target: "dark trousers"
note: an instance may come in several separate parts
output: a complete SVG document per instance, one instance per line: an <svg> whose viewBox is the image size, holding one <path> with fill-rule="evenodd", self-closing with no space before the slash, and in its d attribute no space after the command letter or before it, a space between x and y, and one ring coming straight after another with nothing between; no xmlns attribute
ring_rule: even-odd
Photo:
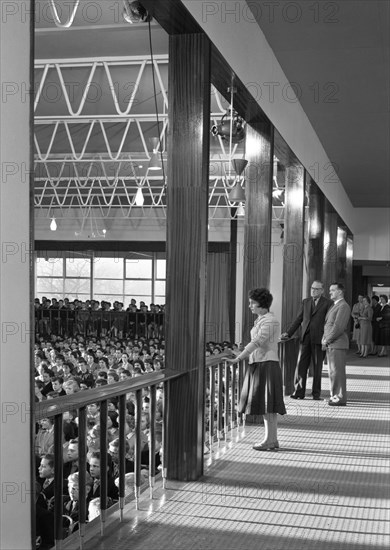
<svg viewBox="0 0 390 550"><path fill-rule="evenodd" d="M325 351L322 350L321 344L315 344L310 341L310 334L306 333L301 344L294 378L295 394L300 397L305 397L306 383L308 370L312 360L313 366L313 378L312 393L313 397L320 397L321 391L321 383L322 367L325 355Z"/></svg>

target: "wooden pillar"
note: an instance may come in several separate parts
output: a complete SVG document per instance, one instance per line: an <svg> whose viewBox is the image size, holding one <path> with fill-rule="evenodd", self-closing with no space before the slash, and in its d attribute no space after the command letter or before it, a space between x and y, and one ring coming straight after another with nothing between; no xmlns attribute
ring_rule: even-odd
<svg viewBox="0 0 390 550"><path fill-rule="evenodd" d="M308 276L307 281L306 296L310 296L310 288L313 281L316 280L322 281L323 275L323 260L324 240L323 236L324 226L324 195L314 181L310 178L309 187L309 235L308 258Z"/></svg>
<svg viewBox="0 0 390 550"><path fill-rule="evenodd" d="M329 297L329 287L333 282L337 282L337 236L338 218L337 214L327 199L325 201L324 228L324 236L323 279L325 291L325 296Z"/></svg>
<svg viewBox="0 0 390 550"><path fill-rule="evenodd" d="M35 548L34 513L35 492L34 477L35 467L33 437L35 426L32 410L34 406L34 389L32 372L34 332L32 303L33 273L33 203L32 199L33 181L33 64L34 56L33 1L26 0L21 11L19 3L3 3L0 27L1 42L0 67L2 90L0 109L0 161L1 171L0 194L0 230L1 252L0 275L0 322L1 332L0 355L0 392L2 415L0 426L0 473L2 497L0 507L0 548L10 550Z"/></svg>
<svg viewBox="0 0 390 550"><path fill-rule="evenodd" d="M337 228L337 271L336 280L341 283L346 287L347 283L347 232L345 228L339 225Z"/></svg>
<svg viewBox="0 0 390 550"><path fill-rule="evenodd" d="M298 164L287 167L285 199L285 213L283 263L283 288L282 293L283 297L282 322L282 331L286 329L297 316L302 299L303 266L304 238L304 171L302 166Z"/></svg>
<svg viewBox="0 0 390 550"><path fill-rule="evenodd" d="M210 113L210 43L205 35L197 34L171 35L169 45L169 114L167 205L167 258L166 359L168 367L184 373L182 377L171 383L169 396L167 416L167 434L168 440L167 473L168 479L195 480L203 474L203 415L204 393L206 270L207 244Z"/></svg>
<svg viewBox="0 0 390 550"><path fill-rule="evenodd" d="M352 307L353 303L353 291L352 287L353 273L353 236L349 234L347 237L346 260L346 287L345 298L348 304Z"/></svg>
<svg viewBox="0 0 390 550"><path fill-rule="evenodd" d="M250 341L250 330L253 326L254 318L248 307L248 291L254 288L265 287L269 288L270 280L270 273L272 217L272 188L273 146L273 128L271 124L261 123L247 126L246 144L246 157L248 161L246 172L246 194L244 236L244 267L243 290L242 341L245 346Z"/></svg>

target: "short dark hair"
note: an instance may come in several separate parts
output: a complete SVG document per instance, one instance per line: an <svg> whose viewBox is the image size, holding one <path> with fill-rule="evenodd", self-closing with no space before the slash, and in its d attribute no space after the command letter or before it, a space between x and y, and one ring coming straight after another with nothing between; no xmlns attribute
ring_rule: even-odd
<svg viewBox="0 0 390 550"><path fill-rule="evenodd" d="M273 300L273 296L267 288L257 288L249 291L249 295L248 293L249 298L258 303L258 304L260 308L269 309L271 305Z"/></svg>
<svg viewBox="0 0 390 550"><path fill-rule="evenodd" d="M381 298L385 299L386 302L388 302L388 296L383 294L381 294L380 297Z"/></svg>
<svg viewBox="0 0 390 550"><path fill-rule="evenodd" d="M119 381L119 377L117 373L113 370L109 370L107 374L107 375L112 377L117 382Z"/></svg>
<svg viewBox="0 0 390 550"><path fill-rule="evenodd" d="M329 286L337 286L337 288L343 292L345 292L345 287L342 283L338 282L334 282ZM365 296L363 295L362 295L363 297Z"/></svg>
<svg viewBox="0 0 390 550"><path fill-rule="evenodd" d="M365 298L370 305L371 301L371 300L368 295L364 295L363 298L364 300Z"/></svg>
<svg viewBox="0 0 390 550"><path fill-rule="evenodd" d="M41 459L45 459L47 461L50 468L54 469L55 460L54 459L54 454L52 454L48 453L41 456Z"/></svg>
<svg viewBox="0 0 390 550"><path fill-rule="evenodd" d="M373 295L371 299L371 301L374 300L378 302L379 302L379 297L377 295Z"/></svg>
<svg viewBox="0 0 390 550"><path fill-rule="evenodd" d="M90 454L90 459L94 458L99 460L100 462L101 458L101 454L100 451L92 451ZM108 468L111 468L112 466L112 459L111 455L107 452L107 464Z"/></svg>

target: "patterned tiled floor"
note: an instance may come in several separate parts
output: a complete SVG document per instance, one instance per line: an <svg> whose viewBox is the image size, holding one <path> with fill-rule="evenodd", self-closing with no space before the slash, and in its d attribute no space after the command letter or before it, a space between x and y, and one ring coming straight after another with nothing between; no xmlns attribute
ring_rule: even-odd
<svg viewBox="0 0 390 550"><path fill-rule="evenodd" d="M298 402L286 398L287 415L279 420L280 451L276 452L255 452L251 445L262 437L262 427L250 426L233 431L232 438L209 456L205 475L200 481L190 483L168 482L167 490L157 489L153 501L142 498L139 512L127 511L125 523L109 525L105 535L86 542L85 550L159 549L230 550L244 549L279 550L366 550L388 548L390 544L389 481L390 466L389 455L390 448L389 427L390 412L389 399L389 358L370 358L364 362L350 353L347 369L349 398L347 407L329 407L325 401L313 401L310 397ZM324 399L328 394L326 365L323 372Z"/></svg>

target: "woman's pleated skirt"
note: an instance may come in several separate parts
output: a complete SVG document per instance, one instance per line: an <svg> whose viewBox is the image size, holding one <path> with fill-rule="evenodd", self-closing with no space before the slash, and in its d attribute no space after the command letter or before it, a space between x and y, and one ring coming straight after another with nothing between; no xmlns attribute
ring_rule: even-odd
<svg viewBox="0 0 390 550"><path fill-rule="evenodd" d="M242 388L238 410L242 413L253 415L262 415L270 413L286 414L283 396L283 389L282 372L278 361L265 361L264 362L254 363L250 364L247 369Z"/></svg>

